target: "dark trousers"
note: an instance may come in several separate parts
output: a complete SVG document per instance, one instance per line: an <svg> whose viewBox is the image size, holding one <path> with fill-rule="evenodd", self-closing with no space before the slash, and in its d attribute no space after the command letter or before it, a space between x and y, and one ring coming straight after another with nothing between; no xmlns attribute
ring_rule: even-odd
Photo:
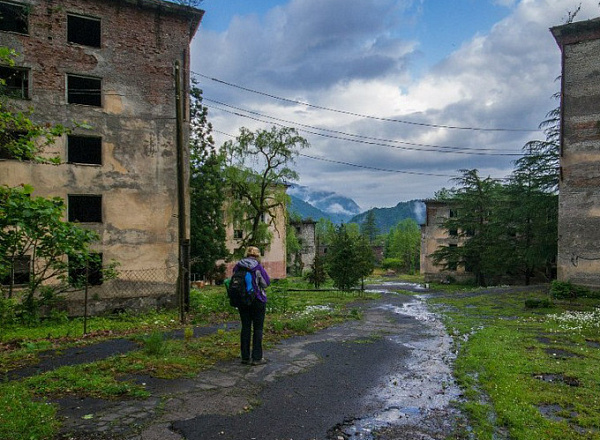
<svg viewBox="0 0 600 440"><path fill-rule="evenodd" d="M242 325L240 343L241 341L241 354L242 360L250 360L257 361L261 360L263 356L262 345L263 331L266 308L266 304L255 299L249 306L242 306L238 307ZM250 350L250 344L252 340L252 353Z"/></svg>

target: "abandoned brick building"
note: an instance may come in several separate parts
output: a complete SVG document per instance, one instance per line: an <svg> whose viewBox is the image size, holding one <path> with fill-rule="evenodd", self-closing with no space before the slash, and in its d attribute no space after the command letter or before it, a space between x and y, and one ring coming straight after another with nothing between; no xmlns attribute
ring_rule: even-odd
<svg viewBox="0 0 600 440"><path fill-rule="evenodd" d="M426 282L443 282L450 279L459 280L463 280L470 277L472 273L466 272L463 265L458 265L445 269L441 266L435 264L432 258L432 254L441 247L446 246L460 246L460 239L456 235L450 234L448 230L443 227L444 221L453 215L453 211L450 205L445 202L434 200L425 200L426 210L426 217L425 224L421 225L420 273L423 275Z"/></svg>
<svg viewBox="0 0 600 440"><path fill-rule="evenodd" d="M294 228L300 249L297 254L290 254L288 258L288 273L293 274L303 274L310 270L315 258L317 249L316 246L317 242L316 237L316 226L317 222L311 219L303 219L305 220L291 221L290 223L290 227Z"/></svg>
<svg viewBox="0 0 600 440"><path fill-rule="evenodd" d="M16 50L15 66L1 66L0 73L11 93L10 105L17 109L34 108L34 121L64 124L84 123L91 128L76 127L70 134L59 139L48 154L61 156L62 164L55 166L13 160L5 156L0 160L0 184L14 186L25 183L34 186L36 196L60 196L67 204L68 218L98 232L102 240L94 248L104 262L115 260L120 264L118 279L103 282L99 279L91 292L91 314L112 308L134 308L151 307L174 300L178 268L178 226L176 108L174 64L179 61L182 73L183 97L189 94L189 46L202 18L203 11L161 0L14 0L0 2L0 45ZM71 314L80 314L80 303L71 298ZM182 134L187 138L187 126L184 120Z"/></svg>
<svg viewBox="0 0 600 440"><path fill-rule="evenodd" d="M574 23L552 28L551 30L562 52L561 110L562 114L560 168L560 174L557 277L561 281L568 281L595 289L600 289L600 68L600 18Z"/></svg>

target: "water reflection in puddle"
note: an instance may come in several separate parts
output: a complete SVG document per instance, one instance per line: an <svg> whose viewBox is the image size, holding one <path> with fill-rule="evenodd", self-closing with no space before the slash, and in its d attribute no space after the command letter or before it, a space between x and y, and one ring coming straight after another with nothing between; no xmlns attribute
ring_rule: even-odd
<svg viewBox="0 0 600 440"><path fill-rule="evenodd" d="M450 401L458 399L460 391L454 381L451 366L454 359L451 348L452 340L447 334L444 327L434 314L429 311L422 297L417 296L411 302L398 306L390 304L381 307L395 314L412 317L420 323L420 329L416 333L391 335L390 340L411 349L411 354L407 361L392 374L384 378L382 383L372 391L368 406L382 409L368 416L354 420L344 426L343 433L347 439L359 439L374 440L373 432L391 426L427 424L427 419L434 413L449 411ZM395 287L399 283L393 283Z"/></svg>

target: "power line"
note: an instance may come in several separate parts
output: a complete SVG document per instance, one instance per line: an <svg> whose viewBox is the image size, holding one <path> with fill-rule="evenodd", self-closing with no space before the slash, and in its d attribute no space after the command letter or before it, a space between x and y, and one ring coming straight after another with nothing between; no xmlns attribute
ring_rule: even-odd
<svg viewBox="0 0 600 440"><path fill-rule="evenodd" d="M267 115L254 111L238 107L204 97L203 100L221 105L230 108L285 123L327 132L339 134L350 137L375 141L391 143L446 150L452 150L452 152L465 151L476 151L472 154L480 154L485 151L498 151L497 149L489 148L476 148L448 146L444 146L427 144L410 142L391 139L385 139L349 133L336 130L312 126L307 124L291 121ZM491 155L512 156L522 156L522 153L509 153L506 152L502 153L489 154ZM216 108L223 111L226 110Z"/></svg>
<svg viewBox="0 0 600 440"><path fill-rule="evenodd" d="M355 167L355 168L359 168L377 171L404 174L424 176L438 177L453 178L457 175L451 175L431 173L411 171L401 170L395 170L356 164L354 163L336 160L320 157L308 155L302 153L298 153L299 156L315 160ZM236 136L217 130L212 131L229 137L235 138Z"/></svg>
<svg viewBox="0 0 600 440"><path fill-rule="evenodd" d="M488 156L523 156L523 154L509 153L491 153L483 151L464 151L458 150L459 147L453 147L433 146L422 144L415 144L398 141L385 141L388 142L393 142L419 146L429 147L429 149L424 148L406 147L378 142L373 142L357 139L348 138L320 133L304 129L298 129L299 131L331 139L364 144L374 146L380 146L408 151L418 151L457 154ZM268 121L247 115L217 107L208 106L206 107L215 109L237 116L268 124L274 124L280 126L285 126L284 124ZM349 136L364 137L340 132L336 132ZM318 130L329 131L335 132L337 131L317 128L313 127ZM446 149L457 148L456 150L448 150ZM295 124L301 126L306 126L303 124ZM271 118L277 121L278 118ZM212 101L208 99L206 101ZM236 108L231 106L229 107Z"/></svg>
<svg viewBox="0 0 600 440"><path fill-rule="evenodd" d="M379 117L342 110L311 104L304 102L283 97L252 89L202 74L202 73L192 71L191 74L231 87L285 102L301 105L321 110L358 117L388 122L392 122L424 127L443 129L451 129L477 131L512 132L539 132L539 129L521 129L468 127L434 124L422 123L411 121L389 118Z"/></svg>
<svg viewBox="0 0 600 440"><path fill-rule="evenodd" d="M308 155L300 153L299 152L299 156L316 160L345 165L359 168L386 172L406 174L423 176L444 177L449 178L453 178L457 175L450 175L430 173L420 172L401 170L395 170L369 166L356 164L348 162L341 161Z"/></svg>

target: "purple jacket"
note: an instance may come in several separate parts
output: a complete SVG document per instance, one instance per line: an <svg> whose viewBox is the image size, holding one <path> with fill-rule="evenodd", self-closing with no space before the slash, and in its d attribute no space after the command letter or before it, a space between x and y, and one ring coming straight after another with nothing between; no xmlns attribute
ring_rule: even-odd
<svg viewBox="0 0 600 440"><path fill-rule="evenodd" d="M233 270L234 274L240 267L242 267L248 270L252 273L252 287L258 300L264 303L268 301L264 289L270 285L270 277L260 263L255 258L247 257L241 260L234 266Z"/></svg>

